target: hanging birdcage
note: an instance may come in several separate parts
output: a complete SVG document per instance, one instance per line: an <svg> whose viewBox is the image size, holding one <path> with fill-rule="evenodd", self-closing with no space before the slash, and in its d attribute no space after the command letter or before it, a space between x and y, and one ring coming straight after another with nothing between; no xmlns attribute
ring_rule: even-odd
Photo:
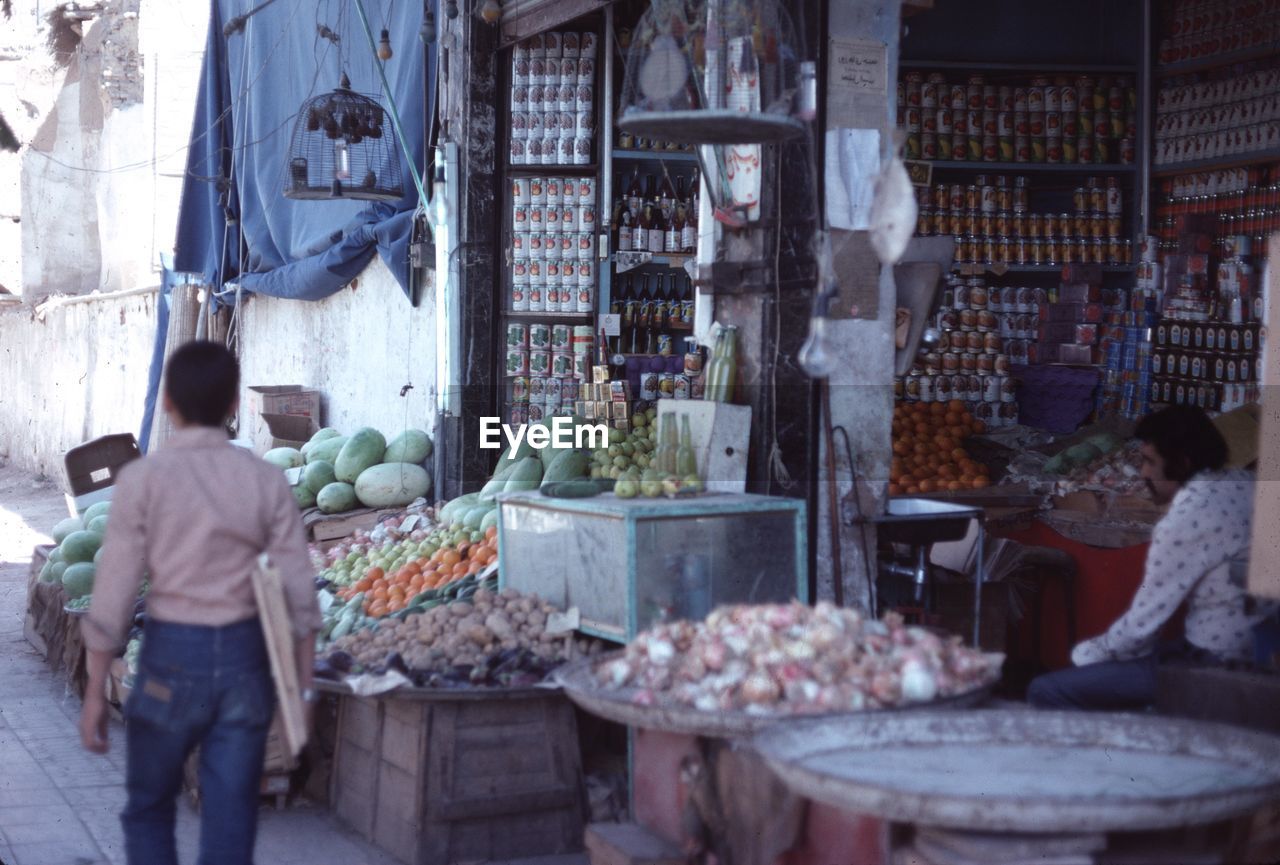
<svg viewBox="0 0 1280 865"><path fill-rule="evenodd" d="M795 115L803 51L787 14L776 0L653 0L634 30L627 59L619 126L635 136L691 144L744 144L773 142L804 133L804 125Z"/></svg>
<svg viewBox="0 0 1280 865"><path fill-rule="evenodd" d="M385 110L373 99L352 91L348 77L344 73L339 87L330 93L309 99L301 108L292 134L284 196L295 199L316 200L341 198L394 201L403 197L400 161Z"/></svg>

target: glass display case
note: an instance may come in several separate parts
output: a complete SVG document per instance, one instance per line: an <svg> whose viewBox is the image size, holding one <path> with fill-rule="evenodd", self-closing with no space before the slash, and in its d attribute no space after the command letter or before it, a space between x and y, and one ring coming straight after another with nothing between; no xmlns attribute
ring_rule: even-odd
<svg viewBox="0 0 1280 865"><path fill-rule="evenodd" d="M684 500L620 499L611 494L585 499L552 499L534 492L504 496L499 509L500 585L535 594L562 608L578 608L583 632L623 643L657 622L675 619L701 619L720 604L782 602L795 598L808 602L805 502L798 500L746 494L703 495Z"/></svg>

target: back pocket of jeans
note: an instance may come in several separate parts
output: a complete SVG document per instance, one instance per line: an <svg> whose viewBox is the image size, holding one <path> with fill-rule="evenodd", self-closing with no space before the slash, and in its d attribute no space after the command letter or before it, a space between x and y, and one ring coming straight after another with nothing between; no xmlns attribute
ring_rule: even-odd
<svg viewBox="0 0 1280 865"><path fill-rule="evenodd" d="M139 722L163 730L172 731L178 727L183 718L181 706L186 693L181 680L162 676L140 669L136 675L134 685L124 708L124 716L127 722Z"/></svg>
<svg viewBox="0 0 1280 865"><path fill-rule="evenodd" d="M270 724L274 710L274 688L271 678L266 673L245 673L237 678L233 684L223 693L219 720L226 723L254 727L261 727Z"/></svg>

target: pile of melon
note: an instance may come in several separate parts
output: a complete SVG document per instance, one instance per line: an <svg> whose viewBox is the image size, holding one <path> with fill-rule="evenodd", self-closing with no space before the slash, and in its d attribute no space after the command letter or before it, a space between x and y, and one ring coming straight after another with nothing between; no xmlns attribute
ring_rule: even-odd
<svg viewBox="0 0 1280 865"><path fill-rule="evenodd" d="M74 600L92 593L97 564L101 555L101 547L106 528L109 502L100 502L90 506L79 516L72 516L59 522L51 531L55 545L38 577L43 582L61 584L69 597Z"/></svg>
<svg viewBox="0 0 1280 865"><path fill-rule="evenodd" d="M433 452L433 442L425 431L414 429L406 430L390 442L377 429L365 427L346 437L333 427L320 430L300 449L287 447L275 448L264 455L265 460L290 473L295 500L302 509L314 507L327 514L337 514L361 507L382 508L405 506L428 494L431 487L431 475L424 465Z"/></svg>

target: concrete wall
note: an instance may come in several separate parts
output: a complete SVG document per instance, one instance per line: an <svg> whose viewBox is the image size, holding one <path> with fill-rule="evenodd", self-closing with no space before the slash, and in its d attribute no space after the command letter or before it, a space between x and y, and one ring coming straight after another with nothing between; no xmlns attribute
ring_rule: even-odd
<svg viewBox="0 0 1280 865"><path fill-rule="evenodd" d="M0 379L0 456L26 469L59 479L63 478L62 454L71 447L102 435L125 432L136 435L140 426L155 328L157 292L147 292L118 297L76 299L68 304L56 302L38 310L22 307L0 313L0 359L5 373Z"/></svg>
<svg viewBox="0 0 1280 865"><path fill-rule="evenodd" d="M324 424L348 432L362 426L373 426L392 436L408 426L433 430L435 413L435 335L434 300L430 289L424 291L421 305L415 310L382 260L377 257L352 287L320 302L302 302L252 295L242 312L240 346L243 385L298 384L323 391ZM401 387L411 383L414 388L401 398ZM259 448L266 449L267 441L254 441Z"/></svg>

